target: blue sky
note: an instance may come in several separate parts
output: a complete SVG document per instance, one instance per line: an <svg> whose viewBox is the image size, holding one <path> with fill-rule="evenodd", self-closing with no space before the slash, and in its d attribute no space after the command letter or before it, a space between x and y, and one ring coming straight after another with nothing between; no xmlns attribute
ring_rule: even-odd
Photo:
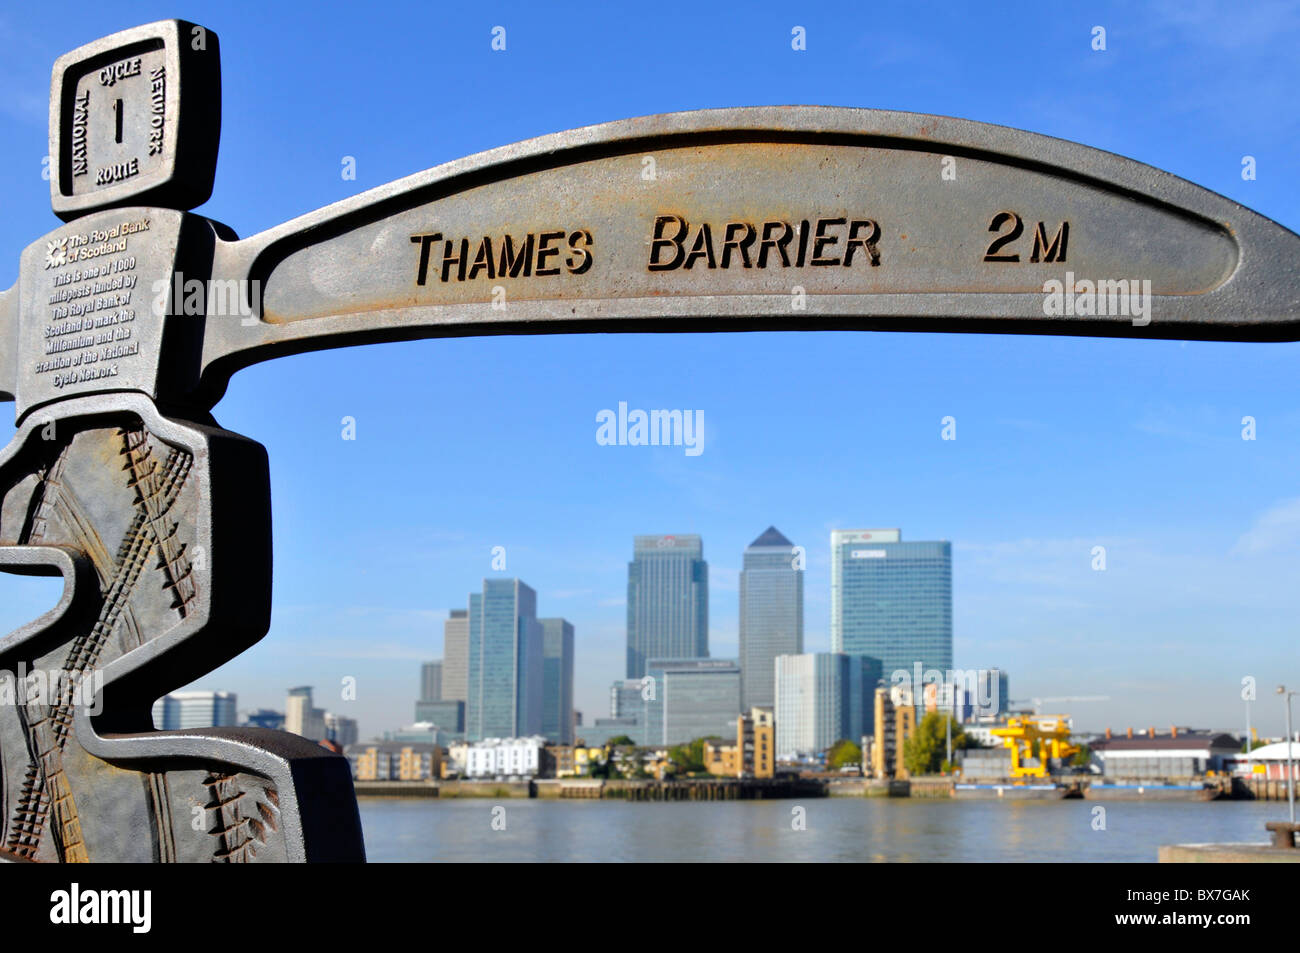
<svg viewBox="0 0 1300 953"><path fill-rule="evenodd" d="M365 735L410 722L420 660L441 654L441 619L489 574L492 546L506 546L507 570L538 590L540 614L565 616L577 626L577 704L589 717L606 713L608 683L623 673L626 568L634 533L701 533L711 566L712 654L734 656L741 549L771 523L808 550L806 647L829 649L829 530L900 525L906 538L953 540L956 665L1008 668L1014 697L1109 694L1111 702L1067 705L1086 728L1180 724L1240 728L1239 679L1299 682L1300 457L1297 346L1118 341L1003 336L791 333L723 335L598 335L425 341L300 356L239 372L215 413L222 424L269 447L275 515L275 616L265 641L195 686L238 691L241 707L282 706L287 686L314 683L321 706L360 718ZM455 157L572 126L677 109L804 102L930 112L1014 126L1103 148L1169 170L1299 230L1296 89L1300 88L1300 8L1293 4L987 5L736 4L710 13L701 4L426 5L142 3L128 12L92 5L65 19L25 4L0 6L0 288L13 284L20 249L56 225L43 179L50 65L61 52L125 27L179 14L218 32L223 53L224 124L215 195L200 211L248 236L307 211ZM595 415L616 405L704 410L705 453L689 458L678 448L597 446ZM36 616L57 598L49 582L0 578L0 631ZM1267 697L1255 712L1262 731L1281 733L1281 706ZM357 701L338 700L343 677L358 678ZM789 49L793 25L807 28L807 51ZM939 439L943 416L957 417L958 440ZM506 52L489 49L494 25L507 27ZM1256 156L1258 179L1242 181L1241 156ZM1107 51L1089 48L1094 25L1107 28ZM356 181L340 178L342 156L357 157ZM1258 440L1240 439L1244 415L1257 418ZM341 440L342 417L357 419L357 441ZM1107 571L1091 570L1095 545L1107 547Z"/></svg>

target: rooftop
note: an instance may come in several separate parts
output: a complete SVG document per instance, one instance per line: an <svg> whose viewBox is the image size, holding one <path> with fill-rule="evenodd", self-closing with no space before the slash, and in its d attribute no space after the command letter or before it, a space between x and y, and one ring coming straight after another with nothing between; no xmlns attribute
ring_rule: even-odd
<svg viewBox="0 0 1300 953"><path fill-rule="evenodd" d="M364 753L371 749L375 749L379 752L387 754L399 754L408 748L414 753L432 753L440 750L439 746L430 743L390 741L369 741L350 744L344 750L345 754L351 755Z"/></svg>
<svg viewBox="0 0 1300 953"><path fill-rule="evenodd" d="M1285 741L1280 741L1255 748L1248 756L1243 752L1237 756L1242 759L1259 760L1273 760L1286 761L1289 757L1300 762L1300 742L1295 742L1290 745ZM1287 752L1290 746L1290 753Z"/></svg>
<svg viewBox="0 0 1300 953"><path fill-rule="evenodd" d="M762 534L751 543L749 548L766 547L779 547L788 549L793 548L794 544L773 526L769 526Z"/></svg>
<svg viewBox="0 0 1300 953"><path fill-rule="evenodd" d="M1202 750L1208 748L1226 748L1234 750L1240 747L1241 742L1231 734L1204 731L1198 732L1179 730L1176 736L1170 733L1140 734L1130 738L1124 735L1115 735L1109 739L1101 738L1089 743L1093 751L1135 751L1159 749L1164 750Z"/></svg>

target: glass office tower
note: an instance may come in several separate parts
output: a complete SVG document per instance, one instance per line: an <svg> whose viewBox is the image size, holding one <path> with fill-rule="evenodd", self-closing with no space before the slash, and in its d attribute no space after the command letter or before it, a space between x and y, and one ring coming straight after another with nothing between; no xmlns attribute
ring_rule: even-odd
<svg viewBox="0 0 1300 953"><path fill-rule="evenodd" d="M780 656L775 661L775 692L776 756L781 759L820 754L841 738L857 742L874 731L874 691L881 677L881 662L876 658L835 653L808 653Z"/></svg>
<svg viewBox="0 0 1300 953"><path fill-rule="evenodd" d="M879 530L836 530L831 533L832 565L832 600L831 631L832 651L880 658L884 677L888 682L895 671L906 671L911 679L917 662L925 670L947 671L952 668L952 566L950 541L902 542L899 529Z"/></svg>
<svg viewBox="0 0 1300 953"><path fill-rule="evenodd" d="M574 739L573 696L574 660L574 626L563 618L547 618L540 620L543 636L542 652L543 656L542 718L541 733L553 744L571 745Z"/></svg>
<svg viewBox="0 0 1300 953"><path fill-rule="evenodd" d="M541 734L543 663L541 623L536 619L536 593L520 580L508 579L484 579L483 592L470 594L468 614L468 699L466 707L466 738L471 741L493 737L504 738Z"/></svg>
<svg viewBox="0 0 1300 953"><path fill-rule="evenodd" d="M441 659L423 663L421 667L420 700L428 702L442 701L442 679L443 667Z"/></svg>
<svg viewBox="0 0 1300 953"><path fill-rule="evenodd" d="M772 707L775 699L774 660L778 655L795 655L803 653L803 569L796 567L794 545L774 527L770 527L744 550L743 566L739 579L739 659L742 671L742 710L747 712L754 707Z"/></svg>
<svg viewBox="0 0 1300 953"><path fill-rule="evenodd" d="M708 654L708 566L702 556L702 539L697 535L669 536L634 536L634 558L629 564L627 604L627 678L640 678L646 674L646 662L652 658L706 658Z"/></svg>
<svg viewBox="0 0 1300 953"><path fill-rule="evenodd" d="M159 730L181 730L202 728L235 726L237 722L237 695L231 692L185 691L170 694L155 701L152 711L155 728Z"/></svg>
<svg viewBox="0 0 1300 953"><path fill-rule="evenodd" d="M645 700L645 745L673 745L686 743L696 739L716 736L731 741L736 739L738 718L740 713L740 666L735 660L687 658L683 659L647 659L647 673L652 679L653 697Z"/></svg>
<svg viewBox="0 0 1300 953"><path fill-rule="evenodd" d="M641 717L644 709L642 695L643 687L640 679L621 679L614 682L610 691L610 717L617 718Z"/></svg>
<svg viewBox="0 0 1300 953"><path fill-rule="evenodd" d="M439 701L417 701L415 705L415 723L430 722L449 735L462 735L465 728L465 702L460 700L441 700Z"/></svg>

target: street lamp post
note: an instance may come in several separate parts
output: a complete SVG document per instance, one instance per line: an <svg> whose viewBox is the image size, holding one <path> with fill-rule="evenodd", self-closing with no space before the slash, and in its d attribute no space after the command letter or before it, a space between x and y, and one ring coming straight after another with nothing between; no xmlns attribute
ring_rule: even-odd
<svg viewBox="0 0 1300 953"><path fill-rule="evenodd" d="M1298 692L1286 690L1285 686L1278 686L1276 693L1284 697L1286 708L1287 754L1287 781L1289 812L1289 820L1292 825L1296 824L1295 803L1295 772L1292 752L1293 734L1291 710L1291 698Z"/></svg>

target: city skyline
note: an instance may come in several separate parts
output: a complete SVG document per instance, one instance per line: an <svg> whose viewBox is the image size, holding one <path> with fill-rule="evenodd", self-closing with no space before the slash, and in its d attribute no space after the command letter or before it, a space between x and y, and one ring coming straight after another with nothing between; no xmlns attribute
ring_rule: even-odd
<svg viewBox="0 0 1300 953"><path fill-rule="evenodd" d="M1253 716L1261 731L1282 732L1268 685L1300 682L1294 649L1300 429L1293 372L1300 345L977 335L793 333L452 338L306 355L239 372L213 417L270 448L275 550L274 616L266 639L190 688L237 691L246 706L280 708L287 685L315 684L318 704L356 716L368 734L410 720L417 664L440 655L438 628L504 550L508 575L528 579L547 608L576 625L576 706L593 716L607 710L609 684L624 675L627 538L655 529L700 534L711 558L710 653L738 655L738 577L744 545L769 523L807 547L804 651L829 651L829 530L904 525L910 538L953 540L955 664L1010 671L1017 696L1110 695L1109 704L1081 704L1071 713L1084 728L1174 723L1244 729L1243 677L1261 685ZM835 11L800 11L809 49L791 54L789 10L695 11L609 43L610 15L558 19L533 10L512 14L510 52L492 53L482 13L468 9L412 10L350 22L346 49L372 71L364 87L344 72L318 74L321 52L342 50L332 19L246 4L207 24L221 34L224 67L222 151L213 200L197 210L247 235L406 174L509 142L603 120L707 106L824 101L966 117L1056 136L1134 158L1224 194L1295 230L1300 224L1294 116L1276 108L1295 70L1288 21L1104 4L1070 14L1027 8L1005 16L938 18L922 32L892 8L849 30ZM2 17L10 36L5 167L31 173L0 223L0 288L15 280L19 252L55 221L40 170L47 147L49 64L72 46L123 27L121 11L89 7L70 29L31 9ZM448 34L444 67L525 89L576 41L610 80L582 96L503 101L486 123L472 99L443 98L426 124L427 94L409 83L410 62L424 62L428 36ZM597 413L618 406L703 410L703 451L596 443ZM58 580L4 577L0 630L11 631L57 604ZM310 69L337 121L326 123L265 89ZM1058 76L1051 96L1037 83L972 84L993 56L1015 58L1023 77ZM671 76L653 66L664 42L699 62L699 71ZM290 59L258 64L265 35L293 33ZM1111 50L1094 53L1087 42L1094 15L1110 29ZM847 70L843 65L883 48L887 69ZM754 65L742 92L728 70L737 55ZM356 420L356 441L339 438L343 417ZM1242 178L1244 155L1258 159L1258 177ZM356 179L340 178L342 157L356 159ZM1147 93L1141 117L1131 112L1134 88ZM341 700L343 679L355 679L356 701Z"/></svg>
<svg viewBox="0 0 1300 953"><path fill-rule="evenodd" d="M360 716L363 722L362 737L378 737L384 730L392 730L411 721L410 714L412 702L418 701L419 687L425 680L424 666L431 662L442 662L445 674L445 641L438 643L443 652L431 651L423 654L414 650L395 664L412 683L408 697L398 701L394 707L404 709L404 713L387 720L380 718L366 723L365 715ZM1105 713L1114 706L1106 704L1100 706L1100 714L1091 715L1089 709L1094 706L1075 707L1073 714L1076 725L1083 731L1100 731L1107 726L1118 728L1122 725L1141 725L1150 722L1162 724L1172 720L1204 727L1211 723L1194 713L1186 717L1176 719L1166 714L1137 717L1110 716ZM573 709L588 711L588 725L609 710L611 684L622 681L621 676L601 686L575 680L575 690L580 684L587 705L579 704L579 694L575 691ZM468 636L468 621L466 609L448 610L439 624L447 632L464 630L466 641ZM994 665L1015 675L1014 667L996 662L990 663L983 659L970 659L964 662L957 658L955 668L967 671L985 668ZM277 698L274 692L267 699L260 696L250 706L280 707L285 694L281 689ZM1252 704L1256 727L1264 730L1260 725L1260 717L1267 724L1269 717L1268 702ZM819 647L807 647L806 651L812 653L828 653L832 651L829 624ZM1034 690L1032 694L1056 694L1059 689L1050 687L1078 683L1060 681L1048 684L1048 689ZM207 691L202 686L215 683L209 677L186 687L191 691ZM1229 717L1223 724L1213 724L1216 730L1233 730L1237 727ZM575 642L575 662L581 662L583 657L581 639ZM721 660L738 663L738 651L733 650ZM1020 700L1030 697L1030 689L1017 689L1016 694ZM831 576L829 565L830 559L822 561L827 579ZM518 582L512 577L499 582ZM468 730L468 708L466 708L466 729ZM885 670L882 677L888 680L889 672ZM1244 722L1244 707L1239 720ZM535 600L540 597L534 592L531 598ZM244 689L238 688L242 698L245 693ZM737 642L729 645L738 649ZM832 601L829 597L826 603L828 607ZM739 580L739 570L734 577ZM248 691L250 699L255 694ZM443 659L436 658L440 654L444 655ZM344 707L334 702L337 707Z"/></svg>

